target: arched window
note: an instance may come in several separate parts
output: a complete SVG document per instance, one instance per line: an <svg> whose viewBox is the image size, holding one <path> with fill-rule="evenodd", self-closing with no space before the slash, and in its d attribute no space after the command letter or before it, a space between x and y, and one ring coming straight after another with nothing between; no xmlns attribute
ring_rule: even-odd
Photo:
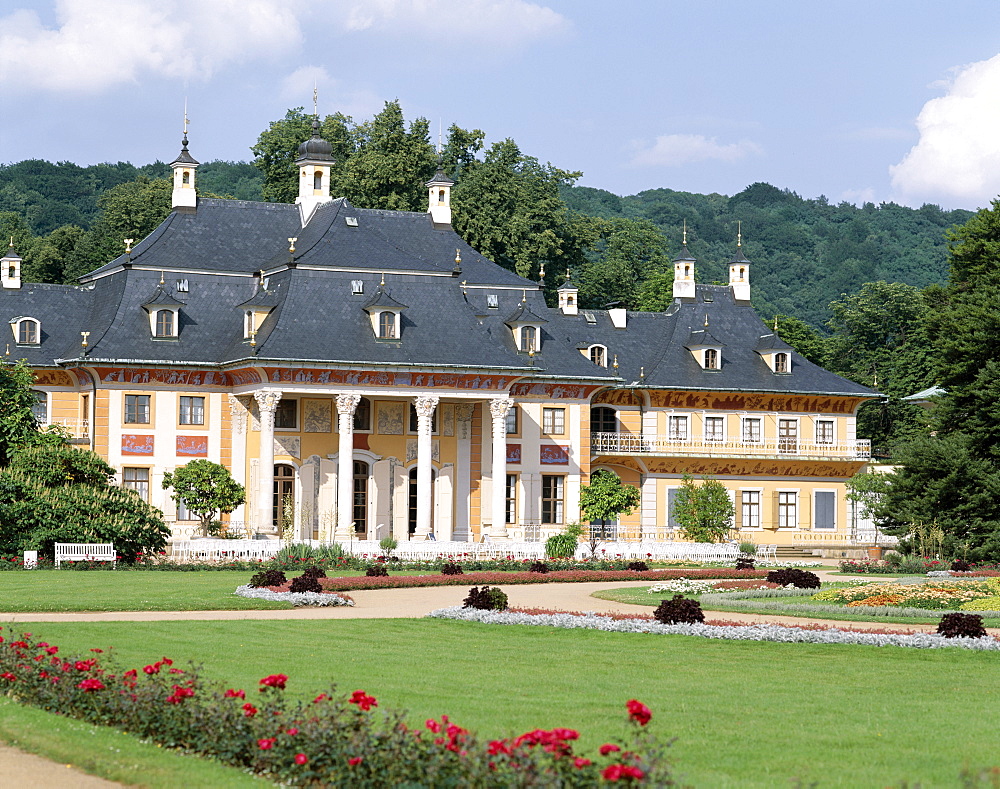
<svg viewBox="0 0 1000 789"><path fill-rule="evenodd" d="M245 321L244 332L245 338L251 337L254 329L254 315L252 310L247 310L245 313Z"/></svg>
<svg viewBox="0 0 1000 789"><path fill-rule="evenodd" d="M318 191L322 189L322 170L318 169L314 171L314 182L313 186L314 190Z"/></svg>
<svg viewBox="0 0 1000 789"><path fill-rule="evenodd" d="M362 461L353 461L353 521L355 533L363 533L367 531L368 508L368 486L370 466Z"/></svg>
<svg viewBox="0 0 1000 789"><path fill-rule="evenodd" d="M164 309L156 311L155 326L155 337L170 337L175 336L175 318L173 310Z"/></svg>
<svg viewBox="0 0 1000 789"><path fill-rule="evenodd" d="M379 339L396 339L396 313L389 311L384 311L379 314Z"/></svg>
<svg viewBox="0 0 1000 789"><path fill-rule="evenodd" d="M717 349L706 349L704 353L704 369L719 369L719 355Z"/></svg>
<svg viewBox="0 0 1000 789"><path fill-rule="evenodd" d="M366 398L362 397L357 404L354 415L354 431L366 431L371 429L371 406L370 401Z"/></svg>
<svg viewBox="0 0 1000 789"><path fill-rule="evenodd" d="M789 358L787 353L777 353L775 356L775 373L785 373L789 372Z"/></svg>
<svg viewBox="0 0 1000 789"><path fill-rule="evenodd" d="M597 407L591 409L591 433L617 433L619 428L616 410L608 407Z"/></svg>
<svg viewBox="0 0 1000 789"><path fill-rule="evenodd" d="M182 184L187 186L190 182L190 171L184 170L182 174Z"/></svg>
<svg viewBox="0 0 1000 789"><path fill-rule="evenodd" d="M272 521L280 534L293 524L295 507L294 490L295 471L292 466L285 464L276 464L273 471L273 488Z"/></svg>
<svg viewBox="0 0 1000 789"><path fill-rule="evenodd" d="M20 321L17 328L17 340L18 344L35 344L39 343L39 321L27 318Z"/></svg>
<svg viewBox="0 0 1000 789"><path fill-rule="evenodd" d="M521 346L520 350L525 352L533 350L537 350L536 343L537 331L535 327L531 326L525 326L521 328L520 338L521 336Z"/></svg>
<svg viewBox="0 0 1000 789"><path fill-rule="evenodd" d="M606 348L601 345L595 345L590 347L589 352L589 359L596 365L603 367L607 367Z"/></svg>
<svg viewBox="0 0 1000 789"><path fill-rule="evenodd" d="M445 202L445 190L441 189L438 194L438 202L442 204Z"/></svg>

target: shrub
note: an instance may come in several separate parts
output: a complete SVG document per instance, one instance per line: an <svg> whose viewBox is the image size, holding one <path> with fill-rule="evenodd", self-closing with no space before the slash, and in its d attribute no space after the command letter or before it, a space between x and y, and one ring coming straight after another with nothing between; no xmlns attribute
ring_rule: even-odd
<svg viewBox="0 0 1000 789"><path fill-rule="evenodd" d="M346 557L343 547L337 543L329 543L331 544L321 545L314 549L315 559L323 561L331 561L335 562Z"/></svg>
<svg viewBox="0 0 1000 789"><path fill-rule="evenodd" d="M280 549L272 560L279 563L297 562L301 562L305 560L312 560L316 558L316 552L308 543L292 543Z"/></svg>
<svg viewBox="0 0 1000 789"><path fill-rule="evenodd" d="M578 539L583 533L582 527L578 524L570 524L560 533L552 536L547 539L545 545L545 549L547 557L561 558L574 556L578 543Z"/></svg>
<svg viewBox="0 0 1000 789"><path fill-rule="evenodd" d="M323 588L320 584L316 576L304 574L292 580L289 591L295 593L310 592L323 593Z"/></svg>
<svg viewBox="0 0 1000 789"><path fill-rule="evenodd" d="M253 575L248 585L252 587L260 588L265 587L280 586L287 583L287 579L283 571L271 569L272 570L264 570Z"/></svg>
<svg viewBox="0 0 1000 789"><path fill-rule="evenodd" d="M550 569L548 564L544 562L540 561L533 561L529 567L529 572L542 573L548 573Z"/></svg>
<svg viewBox="0 0 1000 789"><path fill-rule="evenodd" d="M1000 612L1000 596L991 596L965 602L959 606L960 610L965 611L986 611L995 613Z"/></svg>
<svg viewBox="0 0 1000 789"><path fill-rule="evenodd" d="M971 571L971 565L967 561L960 559L956 559L952 561L950 568L951 571L960 572L967 572Z"/></svg>
<svg viewBox="0 0 1000 789"><path fill-rule="evenodd" d="M741 555L737 557L735 567L736 570L752 570L756 569L754 559L747 555Z"/></svg>
<svg viewBox="0 0 1000 789"><path fill-rule="evenodd" d="M937 632L947 638L963 637L978 638L988 635L983 626L982 617L976 614L952 613L943 615L937 627Z"/></svg>
<svg viewBox="0 0 1000 789"><path fill-rule="evenodd" d="M382 564L373 564L367 568L365 573L366 577L387 577L389 574L387 568Z"/></svg>
<svg viewBox="0 0 1000 789"><path fill-rule="evenodd" d="M648 572L649 568L646 562L640 561L632 561L627 564L626 569L631 571L642 572Z"/></svg>
<svg viewBox="0 0 1000 789"><path fill-rule="evenodd" d="M464 572L462 568L458 563L452 562L446 562L441 569L441 574L446 575L462 575Z"/></svg>
<svg viewBox="0 0 1000 789"><path fill-rule="evenodd" d="M508 605L508 597L500 588L484 586L482 587L471 587L468 595L463 601L463 607L468 608L475 608L481 610L493 610L502 611L507 609Z"/></svg>
<svg viewBox="0 0 1000 789"><path fill-rule="evenodd" d="M322 568L317 566L312 566L304 569L302 573L303 577L307 576L315 578L327 578L326 571Z"/></svg>
<svg viewBox="0 0 1000 789"><path fill-rule="evenodd" d="M805 589L821 587L820 579L816 574L796 568L788 568L771 571L769 572L766 579L769 583L774 583L780 586L792 586Z"/></svg>
<svg viewBox="0 0 1000 789"><path fill-rule="evenodd" d="M704 622L704 615L698 601L676 593L672 599L662 601L654 613L654 618L664 624L690 623L691 624Z"/></svg>

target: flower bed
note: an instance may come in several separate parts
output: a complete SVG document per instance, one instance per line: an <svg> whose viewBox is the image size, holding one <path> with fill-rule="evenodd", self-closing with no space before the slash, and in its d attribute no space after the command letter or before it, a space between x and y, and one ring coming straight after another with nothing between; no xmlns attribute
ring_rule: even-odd
<svg viewBox="0 0 1000 789"><path fill-rule="evenodd" d="M238 596L279 602L283 601L290 602L296 606L355 606L354 601L349 596L330 593L275 591L270 588L261 588L245 585L237 588L234 593Z"/></svg>
<svg viewBox="0 0 1000 789"><path fill-rule="evenodd" d="M519 572L473 572L460 575L448 575L365 577L320 578L320 583L326 591L343 591L370 589L403 588L429 586L462 586L512 584L540 584L558 582L601 582L675 579L694 576L703 579L753 579L766 577L767 571L751 570L714 569L710 570L652 570L643 572L635 571L565 570L545 573Z"/></svg>
<svg viewBox="0 0 1000 789"><path fill-rule="evenodd" d="M836 628L804 628L773 624L683 624L665 625L648 618L615 618L590 612L581 614L565 612L553 613L531 613L515 610L499 612L457 607L434 610L427 617L492 624L541 626L574 629L591 629L610 632L697 636L717 639L822 644L857 644L873 646L895 646L917 648L932 648L955 647L984 651L1000 651L1000 640L990 636L979 638L946 638L935 633L877 633Z"/></svg>
<svg viewBox="0 0 1000 789"><path fill-rule="evenodd" d="M842 603L849 608L869 606L895 606L933 610L962 610L966 604L1000 596L1000 579L988 578L983 580L965 580L937 581L917 584L887 583L871 583L824 590L813 595L811 599ZM978 608L975 610L992 610Z"/></svg>
<svg viewBox="0 0 1000 789"><path fill-rule="evenodd" d="M200 754L263 776L280 785L337 787L380 786L472 786L593 787L604 781L644 782L654 786L673 786L664 746L645 730L653 713L636 698L625 703L630 733L627 739L602 745L590 758L573 752L579 732L566 728L529 731L516 738L484 740L445 717L427 720L422 728L409 727L402 712L381 709L376 698L359 689L348 696L331 689L306 702L287 701L284 691L292 681L285 673L262 677L256 692L219 686L202 679L197 667L178 668L166 657L142 668L124 671L95 654L85 658L63 658L56 646L32 640L30 632L16 636L0 636L0 692L18 701L96 724L109 725L162 745Z"/></svg>
<svg viewBox="0 0 1000 789"><path fill-rule="evenodd" d="M779 588L778 584L770 583L766 581L725 581L719 582L707 580L699 580L682 577L652 586L648 590L648 594L676 593L692 595L698 595L710 592L744 591L750 589L768 589Z"/></svg>

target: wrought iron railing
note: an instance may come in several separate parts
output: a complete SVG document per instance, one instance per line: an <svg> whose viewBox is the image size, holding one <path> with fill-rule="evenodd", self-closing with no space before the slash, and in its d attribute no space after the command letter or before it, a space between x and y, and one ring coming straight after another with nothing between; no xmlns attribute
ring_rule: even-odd
<svg viewBox="0 0 1000 789"><path fill-rule="evenodd" d="M693 436L688 438L659 435L641 435L626 433L592 433L591 438L592 454L634 454L674 456L678 455L720 457L790 457L808 459L853 460L868 460L871 456L871 442L865 439L846 442L820 442L791 439L786 437L756 441L717 440L707 436Z"/></svg>

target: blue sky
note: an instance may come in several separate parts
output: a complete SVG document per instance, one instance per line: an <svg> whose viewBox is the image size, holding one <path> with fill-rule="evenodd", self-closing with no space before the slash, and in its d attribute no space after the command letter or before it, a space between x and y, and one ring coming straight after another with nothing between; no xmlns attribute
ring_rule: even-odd
<svg viewBox="0 0 1000 789"><path fill-rule="evenodd" d="M579 183L627 195L657 187L732 195L756 180L834 202L871 200L975 209L1000 195L1000 4L995 0L866 0L724 2L720 0L109 0L7 0L0 12L0 92L5 113L0 129L0 163L32 158L78 162L172 160L179 148L184 100L189 103L191 151L198 160L251 158L250 148L263 128L293 106L311 106L313 81L318 84L320 113L342 111L360 120L378 111L386 99L399 99L407 116L485 130L490 141L512 136L525 153L584 174Z"/></svg>

